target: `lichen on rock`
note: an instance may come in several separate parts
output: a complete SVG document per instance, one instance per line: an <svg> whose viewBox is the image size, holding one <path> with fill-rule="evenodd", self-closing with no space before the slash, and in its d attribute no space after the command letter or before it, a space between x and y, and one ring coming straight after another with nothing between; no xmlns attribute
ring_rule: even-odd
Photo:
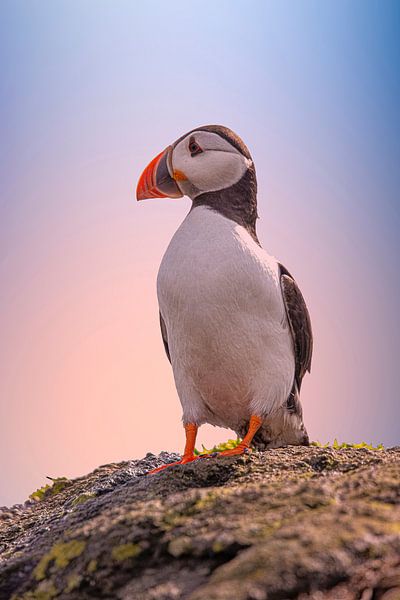
<svg viewBox="0 0 400 600"><path fill-rule="evenodd" d="M48 567L52 562L56 570L65 568L74 559L81 555L85 547L86 542L82 540L71 540L67 542L60 542L53 545L49 551L40 560L34 570L34 578L38 581L45 579Z"/></svg>

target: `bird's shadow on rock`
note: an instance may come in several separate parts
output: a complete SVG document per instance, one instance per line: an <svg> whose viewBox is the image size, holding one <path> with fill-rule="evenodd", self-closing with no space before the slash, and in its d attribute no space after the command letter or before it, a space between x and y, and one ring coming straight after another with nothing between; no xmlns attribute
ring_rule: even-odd
<svg viewBox="0 0 400 600"><path fill-rule="evenodd" d="M136 486L136 492L142 490L147 492L152 489L154 493L159 495L168 494L191 488L204 488L218 486L222 486L237 476L239 471L243 470L243 466L250 461L248 456L235 456L233 457L214 457L206 458L182 465L174 465L158 473L153 474L149 474L148 471L154 468L154 460L146 461L145 465L141 464L142 460L135 464L137 471L135 478L125 483L126 486ZM176 455L168 455L168 459L164 464L176 459ZM150 469L148 468L151 461ZM147 469L143 469L144 465Z"/></svg>

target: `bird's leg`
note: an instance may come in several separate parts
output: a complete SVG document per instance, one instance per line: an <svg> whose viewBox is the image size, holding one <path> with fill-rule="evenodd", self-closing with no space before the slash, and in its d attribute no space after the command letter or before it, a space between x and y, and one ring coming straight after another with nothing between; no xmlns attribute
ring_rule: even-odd
<svg viewBox="0 0 400 600"><path fill-rule="evenodd" d="M261 418L253 414L250 419L248 430L245 436L236 448L231 449L219 452L217 456L230 456L239 455L250 451L250 445L252 441L254 436L260 427L263 421Z"/></svg>
<svg viewBox="0 0 400 600"><path fill-rule="evenodd" d="M198 426L192 423L189 423L184 425L186 437L186 441L185 446L184 453L180 461L175 462L164 465L155 469L151 470L148 474L156 473L174 465L183 464L196 460L198 457L194 455L194 451L196 438L198 429Z"/></svg>

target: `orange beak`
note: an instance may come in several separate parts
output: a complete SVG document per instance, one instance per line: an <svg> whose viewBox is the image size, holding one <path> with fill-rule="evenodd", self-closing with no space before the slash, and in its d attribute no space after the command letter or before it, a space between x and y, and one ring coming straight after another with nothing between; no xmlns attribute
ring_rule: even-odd
<svg viewBox="0 0 400 600"><path fill-rule="evenodd" d="M171 161L172 151L172 147L170 146L154 158L144 170L138 182L136 193L137 200L141 200L149 198L179 198L183 196L173 176L173 171Z"/></svg>

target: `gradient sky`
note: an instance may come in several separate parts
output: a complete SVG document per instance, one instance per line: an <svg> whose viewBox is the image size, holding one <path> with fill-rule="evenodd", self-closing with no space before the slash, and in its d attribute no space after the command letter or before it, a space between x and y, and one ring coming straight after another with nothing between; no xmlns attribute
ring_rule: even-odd
<svg viewBox="0 0 400 600"><path fill-rule="evenodd" d="M189 209L189 200L151 200L136 204L134 192L139 173L154 155L194 126L216 122L230 127L241 135L253 154L259 179L259 236L262 244L294 273L309 305L316 339L312 375L305 378L302 395L306 424L312 439L381 442L389 446L399 442L400 405L398 388L400 332L399 319L400 295L399 274L400 4L395 1L169 1L124 2L1 1L0 12L0 505L20 502L45 481L45 476L78 476L104 463L143 456L148 451L183 449L180 406L159 333L155 282L159 263L170 238ZM198 439L208 445L227 438L230 432L203 426Z"/></svg>

